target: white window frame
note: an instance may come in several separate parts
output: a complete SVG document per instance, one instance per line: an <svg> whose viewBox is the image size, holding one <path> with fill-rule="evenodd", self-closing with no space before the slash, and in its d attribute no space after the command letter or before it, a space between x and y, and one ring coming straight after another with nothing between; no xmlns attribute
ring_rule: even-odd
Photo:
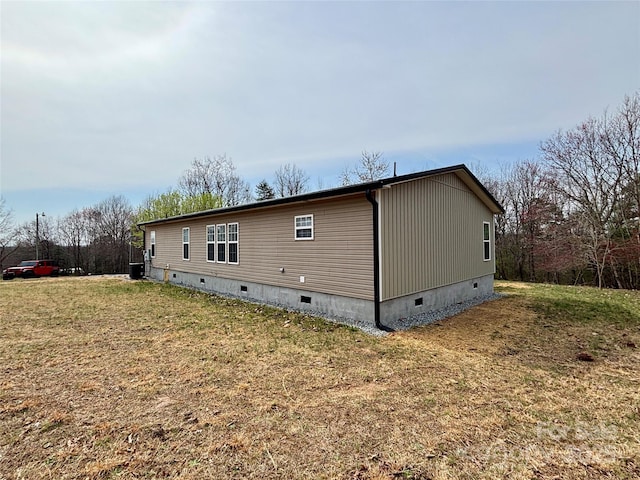
<svg viewBox="0 0 640 480"><path fill-rule="evenodd" d="M226 250L227 256L227 260L229 264L239 264L239 226L238 222L235 222L227 224L227 246ZM236 244L236 261L231 261L230 254L230 245ZM231 227L235 225L235 240L231 240Z"/></svg>
<svg viewBox="0 0 640 480"><path fill-rule="evenodd" d="M491 261L491 222L483 222L483 230L482 234L483 240L483 261Z"/></svg>
<svg viewBox="0 0 640 480"><path fill-rule="evenodd" d="M206 249L205 253L206 261L210 263L215 263L216 253L216 225L212 224L213 225L207 225L205 231ZM209 259L209 246L213 244L213 259ZM209 233L209 229L213 229L212 241L210 240Z"/></svg>
<svg viewBox="0 0 640 480"><path fill-rule="evenodd" d="M151 258L155 258L156 254L156 232L157 231L154 230L150 231L150 256Z"/></svg>
<svg viewBox="0 0 640 480"><path fill-rule="evenodd" d="M299 215L294 217L294 238L296 241L301 240L314 240L314 218L313 214L306 214L304 215ZM304 230L310 230L311 234L310 237L302 237L297 234ZM310 225L298 225L298 219L310 219Z"/></svg>
<svg viewBox="0 0 640 480"><path fill-rule="evenodd" d="M216 227L216 263L227 263L227 254L226 241L227 237L226 224L217 224ZM220 247L224 247L224 258L221 262L219 252L220 254ZM221 230L222 228L222 235L223 241L220 235Z"/></svg>
<svg viewBox="0 0 640 480"><path fill-rule="evenodd" d="M191 260L190 259L190 227L186 227L182 228L182 260L187 261ZM185 244L187 247L187 254L188 254L185 258ZM186 232L186 236L185 235ZM185 240L186 237L186 241Z"/></svg>

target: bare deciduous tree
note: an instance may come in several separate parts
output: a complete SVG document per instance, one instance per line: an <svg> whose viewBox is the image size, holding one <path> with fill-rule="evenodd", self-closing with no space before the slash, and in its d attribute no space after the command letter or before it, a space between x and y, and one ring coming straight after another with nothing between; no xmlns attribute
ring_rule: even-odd
<svg viewBox="0 0 640 480"><path fill-rule="evenodd" d="M95 257L100 271L107 273L121 273L127 271L129 254L129 246L131 231L131 226L133 222L133 209L127 200L122 196L112 196L94 206L97 236L93 243L100 247Z"/></svg>
<svg viewBox="0 0 640 480"><path fill-rule="evenodd" d="M616 114L607 122L603 137L606 152L621 169L624 177L617 217L621 243L621 248L623 255L633 258L636 265L640 267L640 91L632 96L626 96L622 105ZM640 269L626 268L632 284L640 284Z"/></svg>
<svg viewBox="0 0 640 480"><path fill-rule="evenodd" d="M6 202L4 198L0 197L0 272L2 269L2 262L14 251L17 246L17 232L14 227L12 211L6 206Z"/></svg>
<svg viewBox="0 0 640 480"><path fill-rule="evenodd" d="M38 242L39 259L52 258L52 250L57 241L55 224L50 216L40 215L38 223L38 235L36 236L36 220L25 222L16 228L17 239L21 246L32 249L31 255L35 258L35 253L36 237Z"/></svg>
<svg viewBox="0 0 640 480"><path fill-rule="evenodd" d="M547 199L548 188L547 179L538 163L531 161L523 161L514 168L507 189L510 201L510 206L512 210L518 249L520 254L518 260L518 269L521 280L536 280L536 268L534 252L537 246L537 239L543 227L547 220L549 203ZM528 279L525 275L525 264L528 272Z"/></svg>
<svg viewBox="0 0 640 480"><path fill-rule="evenodd" d="M610 154L609 149L603 140L606 136L606 121L591 118L571 131L557 133L541 145L541 150L550 170L554 190L562 196L567 214L579 220L582 232L581 237L590 262L595 269L598 286L604 287L604 271L608 264L615 270L616 266L611 262L613 245L611 231L611 222L616 213L624 178L624 170L619 162Z"/></svg>
<svg viewBox="0 0 640 480"><path fill-rule="evenodd" d="M232 206L250 202L252 198L249 184L237 175L236 168L231 159L224 155L218 155L212 158L207 157L200 159L194 159L190 169L186 170L180 178L178 184L182 192L189 196L198 196L204 194L211 194L220 198L223 206Z"/></svg>
<svg viewBox="0 0 640 480"><path fill-rule="evenodd" d="M89 245L87 216L84 210L81 211L75 210L58 221L58 231L62 245L66 247L68 257L65 263L71 267L78 267L83 268L87 272L89 268L86 253L87 246Z"/></svg>
<svg viewBox="0 0 640 480"><path fill-rule="evenodd" d="M388 176L390 167L388 162L384 160L382 152L369 152L363 149L361 156L360 162L351 168L345 167L339 178L343 186L359 183L374 181Z"/></svg>
<svg viewBox="0 0 640 480"><path fill-rule="evenodd" d="M307 191L309 178L305 172L294 164L284 164L275 172L274 185L276 196L281 197L286 197L301 194Z"/></svg>

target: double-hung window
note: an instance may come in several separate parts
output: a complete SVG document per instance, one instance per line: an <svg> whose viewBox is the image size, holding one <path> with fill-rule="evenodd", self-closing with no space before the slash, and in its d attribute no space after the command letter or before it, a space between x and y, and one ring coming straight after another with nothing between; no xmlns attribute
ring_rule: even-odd
<svg viewBox="0 0 640 480"><path fill-rule="evenodd" d="M189 253L190 235L190 227L186 227L182 229L182 234L183 256L183 260L189 260L189 256L190 252Z"/></svg>
<svg viewBox="0 0 640 480"><path fill-rule="evenodd" d="M295 237L294 235L295 240L313 240L314 236L313 227L313 215L311 214L305 215L295 216L294 221Z"/></svg>
<svg viewBox="0 0 640 480"><path fill-rule="evenodd" d="M485 262L491 260L491 253L490 230L490 222L483 222L483 258Z"/></svg>
<svg viewBox="0 0 640 480"><path fill-rule="evenodd" d="M216 226L217 257L217 263L226 263L226 224L220 224Z"/></svg>
<svg viewBox="0 0 640 480"><path fill-rule="evenodd" d="M156 232L151 230L150 235L150 256L151 258L155 258L156 252Z"/></svg>
<svg viewBox="0 0 640 480"><path fill-rule="evenodd" d="M228 237L228 262L231 264L239 264L238 245L239 234L238 227L238 223L228 223L228 229L227 233Z"/></svg>
<svg viewBox="0 0 640 480"><path fill-rule="evenodd" d="M215 262L215 225L206 225L206 236L207 258L207 262Z"/></svg>

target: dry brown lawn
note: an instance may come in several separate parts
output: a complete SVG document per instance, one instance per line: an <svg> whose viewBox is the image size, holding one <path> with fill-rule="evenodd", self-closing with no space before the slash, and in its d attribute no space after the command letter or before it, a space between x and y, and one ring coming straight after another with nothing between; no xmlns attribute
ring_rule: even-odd
<svg viewBox="0 0 640 480"><path fill-rule="evenodd" d="M557 287L504 284L506 296L434 325L378 337L302 315L148 282L114 278L61 278L0 282L0 479L202 478L363 479L553 479L640 478L640 295L636 292L603 293L594 289L568 290L555 299ZM579 353L587 353L594 361L577 361Z"/></svg>

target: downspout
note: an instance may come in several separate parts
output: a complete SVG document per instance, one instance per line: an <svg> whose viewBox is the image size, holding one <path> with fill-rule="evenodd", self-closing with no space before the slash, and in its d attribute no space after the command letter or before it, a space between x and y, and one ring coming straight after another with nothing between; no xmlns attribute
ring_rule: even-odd
<svg viewBox="0 0 640 480"><path fill-rule="evenodd" d="M380 278L379 271L380 267L379 244L379 206L374 197L371 189L366 189L366 198L372 205L373 240L374 275L374 316L376 328L388 332L392 332L395 330L380 323Z"/></svg>

